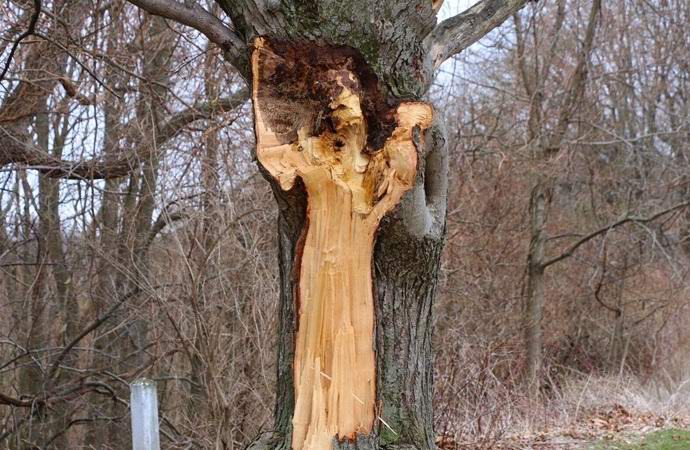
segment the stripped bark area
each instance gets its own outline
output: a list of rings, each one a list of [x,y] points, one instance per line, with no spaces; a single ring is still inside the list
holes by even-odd
[[[279,183],[282,190],[291,190],[299,177],[307,193],[308,204],[302,251],[297,253],[297,330],[293,364],[295,405],[292,421],[292,449],[322,450],[331,448],[333,440],[356,439],[357,435],[372,433],[376,416],[376,359],[374,351],[374,308],[372,269],[375,235],[381,219],[399,203],[404,193],[415,184],[418,153],[412,136],[432,125],[432,107],[422,102],[404,102],[390,107],[378,92],[376,80],[356,52],[345,47],[285,44],[258,38],[254,42],[251,65],[258,161]]]

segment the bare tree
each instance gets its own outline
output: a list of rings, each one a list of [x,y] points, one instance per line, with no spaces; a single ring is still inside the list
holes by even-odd
[[[545,167],[550,159],[557,157],[577,105],[584,92],[588,72],[588,68],[601,8],[601,1],[593,0],[582,46],[568,81],[567,92],[564,100],[556,112],[557,120],[550,128],[546,126],[544,116],[544,84],[552,69],[561,28],[565,19],[565,0],[557,1],[554,22],[545,42],[549,45],[546,53],[541,59],[537,53],[533,62],[533,67],[527,68],[524,39],[525,32],[518,14],[514,16],[515,30],[517,45],[517,67],[526,95],[530,100],[527,145],[533,148],[532,153],[534,159],[538,161]],[[525,378],[533,398],[538,392],[543,349],[542,328],[542,321],[545,298],[544,276],[545,266],[545,247],[548,237],[546,230],[549,205],[554,194],[554,176],[547,170],[539,171],[535,172],[529,203],[530,227],[531,235],[528,254],[526,282],[526,298],[524,323],[527,360]]]

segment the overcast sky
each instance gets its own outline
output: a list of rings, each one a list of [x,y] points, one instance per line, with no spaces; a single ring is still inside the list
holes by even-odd
[[[439,19],[441,20],[449,17],[465,10],[469,8],[473,4],[479,0],[445,0],[444,4],[439,12]]]

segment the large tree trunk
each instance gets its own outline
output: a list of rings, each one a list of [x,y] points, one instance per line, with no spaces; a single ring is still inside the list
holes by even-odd
[[[273,186],[280,208],[281,326],[280,330],[276,432],[255,443],[253,448],[329,449],[353,446],[371,448],[405,445],[421,449],[434,448],[431,400],[431,309],[444,234],[446,177],[445,142],[430,105],[416,101],[402,102],[386,95],[358,51],[345,47],[256,39],[252,59],[253,94],[257,140],[257,156]]]
[[[445,132],[429,104],[420,101],[430,85],[433,63],[424,40],[436,24],[432,1],[362,2],[293,2],[262,4],[244,0],[221,2],[237,29],[251,44],[250,58],[235,63],[252,81],[258,159],[272,187],[280,208],[279,225],[281,287],[277,398],[275,432],[265,434],[252,445],[253,449],[327,450],[331,448],[384,448],[434,449],[432,398],[431,310],[445,230],[447,171]]]

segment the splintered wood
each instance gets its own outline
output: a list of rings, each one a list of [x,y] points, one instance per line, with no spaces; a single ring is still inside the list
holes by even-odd
[[[381,218],[396,205],[415,180],[417,156],[412,137],[414,128],[427,129],[432,119],[432,107],[423,103],[402,103],[389,114],[390,128],[381,148],[370,149],[372,124],[367,121],[373,109],[365,110],[364,87],[350,55],[328,55],[329,47],[302,52],[257,38],[252,56],[253,96],[258,160],[286,191],[291,189],[299,176],[308,196],[308,214],[303,247],[299,263],[298,318],[294,362],[295,408],[293,418],[292,446],[294,450],[328,450],[334,439],[354,439],[357,433],[371,433],[376,415],[376,366],[374,350],[374,316],[372,262],[375,233]]]

